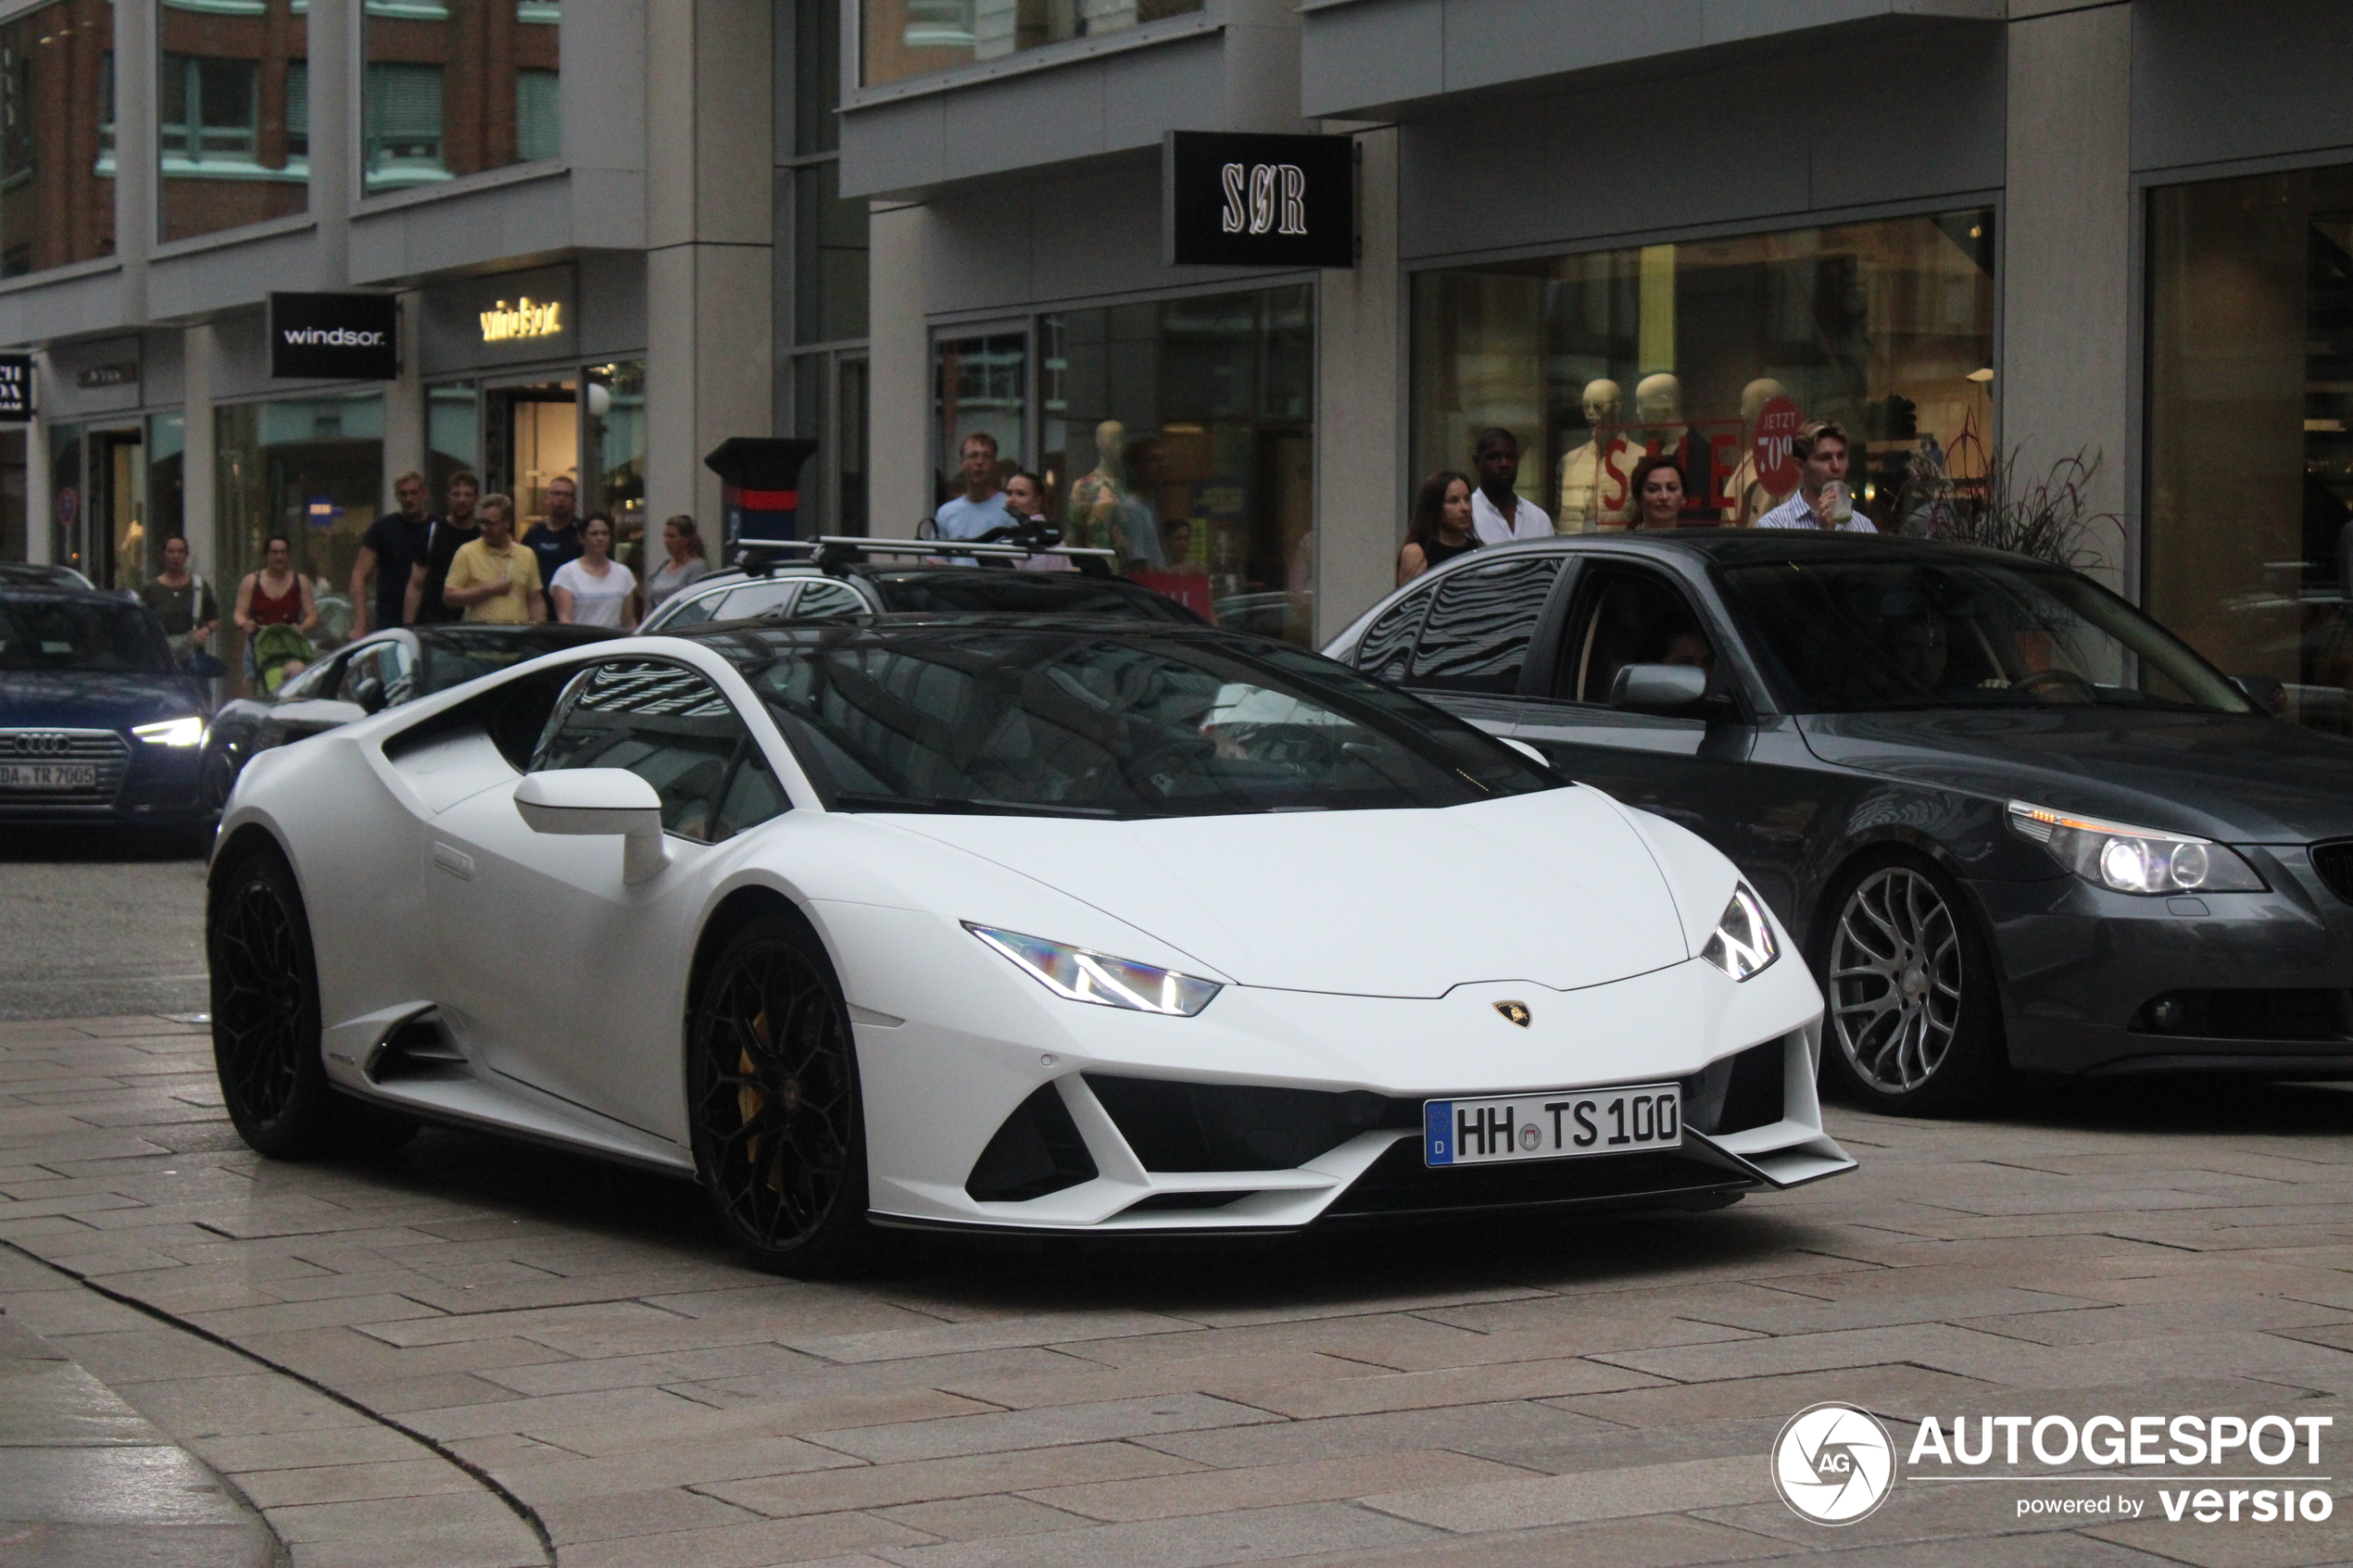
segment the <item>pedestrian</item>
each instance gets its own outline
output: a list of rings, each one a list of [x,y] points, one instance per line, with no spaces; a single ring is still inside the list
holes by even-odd
[[[1481,542],[1473,530],[1473,485],[1468,476],[1457,470],[1439,470],[1426,479],[1418,489],[1406,539],[1400,552],[1395,573],[1400,586],[1448,559],[1478,547]]]
[[[549,587],[557,620],[564,623],[623,629],[635,625],[636,582],[629,569],[610,558],[614,531],[610,518],[601,513],[593,513],[578,526],[582,555],[559,566]]]
[[[576,523],[577,485],[570,476],[560,475],[549,481],[546,489],[547,515],[525,533],[521,542],[534,553],[542,581],[552,586],[559,569],[583,555],[584,542]]]
[[[140,597],[163,626],[175,659],[183,669],[192,667],[195,654],[205,651],[218,622],[218,603],[208,583],[189,571],[189,547],[184,537],[174,535],[164,540],[162,546],[163,566],[161,571],[140,589]]]
[[[407,591],[417,562],[422,556],[433,521],[426,512],[427,486],[422,475],[412,470],[400,474],[392,485],[397,510],[375,519],[363,536],[349,581],[349,596],[355,617],[352,636],[407,623]],[[372,596],[368,586],[371,575],[375,579]]]
[[[263,568],[244,577],[239,588],[233,619],[245,638],[245,672],[249,682],[262,676],[255,644],[265,627],[290,626],[306,643],[320,622],[315,596],[308,582],[294,569],[290,538],[273,533],[265,540]],[[308,662],[308,655],[287,657],[285,675],[298,672]]]
[[[1799,489],[1785,501],[1758,519],[1755,526],[1762,528],[1877,533],[1871,520],[1854,508],[1846,480],[1849,464],[1849,440],[1843,427],[1832,421],[1818,420],[1802,424],[1793,440],[1793,451],[1800,465]]]
[[[1638,505],[1633,529],[1655,532],[1668,532],[1680,527],[1687,495],[1682,473],[1673,454],[1663,452],[1644,457],[1635,466],[1629,484]]]
[[[1509,430],[1491,426],[1478,433],[1474,444],[1473,459],[1480,483],[1472,498],[1472,528],[1481,544],[1503,544],[1517,539],[1550,537],[1554,532],[1551,519],[1538,507],[1517,495],[1516,488],[1520,461],[1519,441]]]
[[[500,493],[484,496],[479,503],[480,536],[457,549],[444,589],[444,603],[462,608],[467,622],[497,624],[539,623],[547,618],[535,557],[512,538],[512,500]]]
[[[669,518],[662,525],[662,543],[668,558],[662,566],[644,577],[644,609],[648,617],[667,599],[711,571],[695,521],[689,515],[680,514]]]
[[[1046,528],[1044,482],[1040,476],[1026,470],[1017,471],[1006,481],[1003,495],[1005,510],[1011,522],[1026,533],[1034,530],[1042,535]],[[1032,555],[1015,561],[1016,570],[1054,571],[1076,570],[1070,558],[1058,555]]]
[[[459,621],[460,613],[444,602],[444,586],[458,550],[482,536],[475,519],[480,482],[471,470],[460,470],[447,482],[445,516],[432,520],[423,551],[412,573],[404,607],[409,625]]]
[[[941,504],[933,514],[937,539],[970,541],[1007,523],[999,479],[999,444],[994,436],[983,431],[966,434],[960,447],[960,472],[964,487],[963,494]]]

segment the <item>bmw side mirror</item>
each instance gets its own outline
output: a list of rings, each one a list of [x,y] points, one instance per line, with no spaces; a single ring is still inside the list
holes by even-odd
[[[1610,691],[1610,705],[1616,709],[1652,713],[1683,713],[1705,703],[1708,696],[1709,672],[1695,666],[1666,664],[1629,664],[1618,670]]]
[[[2283,717],[2287,709],[2287,692],[2284,684],[2275,678],[2259,675],[2234,675],[2230,678],[2233,684],[2263,712],[2273,717]]]
[[[623,768],[587,768],[532,772],[516,784],[513,799],[518,811],[535,833],[572,835],[621,835],[623,839],[623,879],[630,885],[650,881],[667,863],[659,795],[647,780]]]

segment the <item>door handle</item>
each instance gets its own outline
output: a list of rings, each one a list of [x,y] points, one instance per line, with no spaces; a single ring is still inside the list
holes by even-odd
[[[448,845],[436,843],[433,850],[433,859],[436,867],[461,880],[472,880],[474,871],[474,862],[471,857]]]

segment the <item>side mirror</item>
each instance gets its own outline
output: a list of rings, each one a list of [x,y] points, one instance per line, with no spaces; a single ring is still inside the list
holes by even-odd
[[[2237,675],[2230,677],[2233,684],[2263,712],[2273,717],[2283,717],[2287,710],[2288,695],[2284,684],[2275,678],[2259,675]]]
[[[515,787],[514,801],[519,813],[535,832],[560,834],[623,836],[623,882],[634,885],[653,879],[667,863],[659,795],[648,781],[622,768],[589,768],[528,773]]]
[[[353,694],[357,701],[366,714],[373,715],[384,710],[387,704],[384,689],[381,681],[369,676],[356,684]]]
[[[1613,708],[1645,712],[1678,713],[1693,708],[1707,700],[1709,679],[1708,672],[1693,665],[1630,664],[1619,669],[1611,686],[1610,704]]]
[[[1541,766],[1548,769],[1552,767],[1551,760],[1538,748],[1526,741],[1507,736],[1496,736],[1502,743]]]

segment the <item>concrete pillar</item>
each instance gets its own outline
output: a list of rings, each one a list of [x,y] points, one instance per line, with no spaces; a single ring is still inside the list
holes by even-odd
[[[2130,402],[2133,217],[2130,149],[2131,6],[2114,4],[2074,8],[2013,21],[2008,31],[2007,183],[2002,245],[2002,342],[1997,366],[1997,453],[2017,452],[2020,479],[2039,480],[2056,461],[2085,449],[2102,459],[2092,496],[2094,509],[2124,517],[2124,529],[2085,542],[2105,558],[2112,585],[2137,584],[2138,521],[2126,513],[2133,440]]]
[[[703,456],[731,435],[764,436],[774,429],[772,169],[774,135],[772,7],[732,0],[651,0],[647,8],[648,201],[648,499],[649,522],[686,511],[715,540],[722,515],[721,482],[701,464]]]
[[[348,228],[352,195],[353,134],[359,116],[353,87],[362,69],[358,31],[353,22],[360,0],[310,4],[307,19],[309,107],[308,209],[315,222],[314,258],[318,288],[331,292],[349,286]]]
[[[921,207],[875,204],[869,224],[869,485],[871,533],[875,537],[912,538],[916,521],[931,510],[930,460],[931,377],[924,282],[926,209]]]
[[[393,480],[407,470],[425,471],[427,433],[418,351],[419,323],[422,312],[422,294],[413,291],[401,295],[398,320],[399,377],[385,385],[384,433],[383,450],[383,494],[379,510],[388,512],[398,509],[392,494]]]
[[[157,69],[155,6],[147,5],[113,6],[117,167],[114,184],[116,251],[120,263],[120,323],[132,326],[147,320],[147,259],[158,229],[154,134]]]
[[[1391,127],[1359,134],[1359,222],[1364,252],[1354,271],[1326,270],[1316,289],[1315,574],[1315,637],[1320,645],[1394,585],[1395,558],[1403,541],[1415,476],[1408,474],[1404,419],[1403,280],[1397,255],[1398,132]]]
[[[1299,118],[1302,27],[1294,0],[1224,0],[1223,14],[1224,41],[1222,54],[1226,96],[1224,130],[1300,133],[1314,129]]]
[[[223,596],[225,612],[229,592],[220,583],[217,521],[218,479],[214,395],[220,359],[219,330],[210,322],[190,326],[184,332],[184,443],[182,462],[183,533],[189,544],[192,569],[212,583],[216,595]]]
[[[53,486],[51,466],[51,431],[46,414],[36,413],[26,428],[27,450],[26,499],[26,561],[34,564],[53,564]],[[49,356],[44,350],[34,350],[36,406],[44,408],[50,393],[52,368]]]

